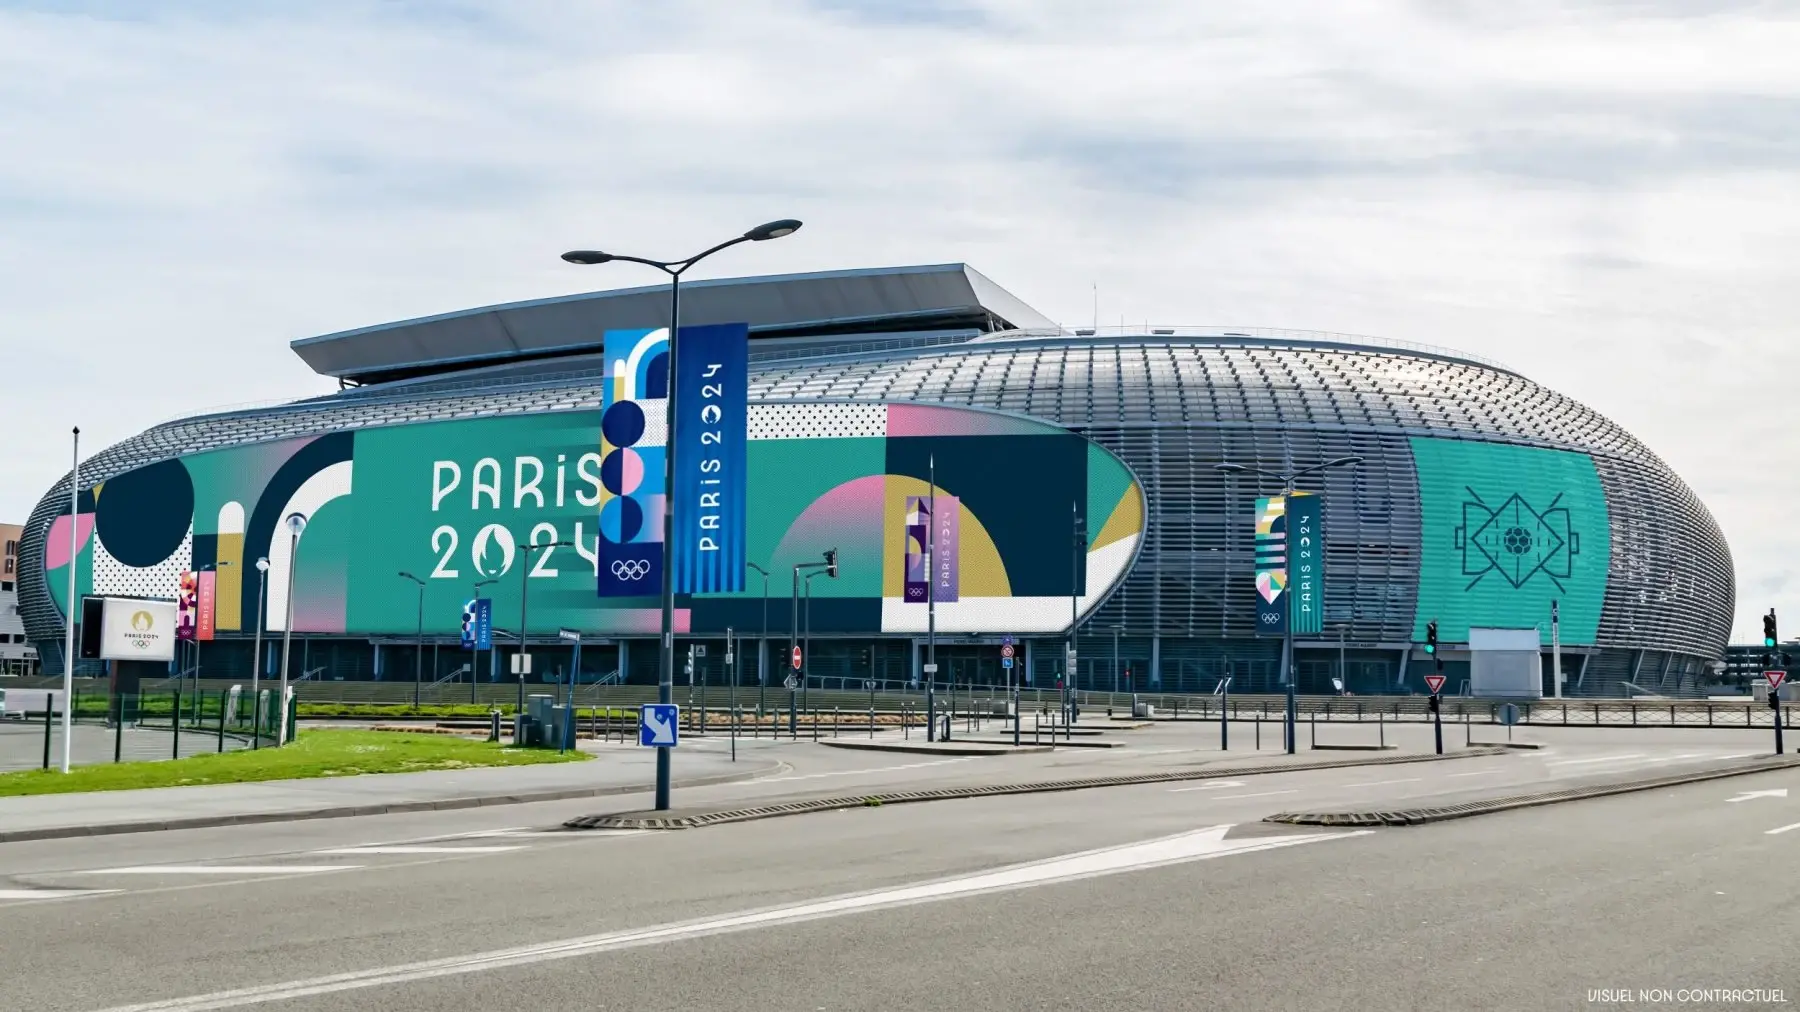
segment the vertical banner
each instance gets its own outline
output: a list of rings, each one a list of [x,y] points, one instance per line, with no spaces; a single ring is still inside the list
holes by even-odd
[[[198,584],[196,602],[196,639],[203,641],[210,641],[214,639],[216,619],[216,571],[203,571],[198,574]]]
[[[476,651],[484,651],[492,648],[492,599],[483,598],[474,601],[473,646]]]
[[[667,333],[666,329],[609,331],[604,336],[605,371],[602,401],[596,561],[599,597],[652,597],[661,594],[664,509],[668,499],[664,485],[666,447],[666,402],[669,381]]]
[[[189,571],[180,573],[176,606],[175,634],[178,640],[190,641],[196,638],[197,626],[198,582],[196,573]]]
[[[1257,594],[1257,621],[1256,630],[1259,635],[1284,635],[1287,629],[1288,613],[1286,593],[1288,580],[1287,561],[1287,522],[1284,497],[1258,498],[1256,506],[1255,537],[1255,579]]]
[[[460,625],[460,646],[464,649],[473,649],[475,644],[475,633],[474,628],[476,600],[472,599],[462,605]]]
[[[1323,632],[1323,558],[1322,499],[1318,494],[1297,492],[1288,498],[1289,595],[1291,629],[1297,635],[1315,635]]]
[[[933,496],[908,496],[906,500],[906,549],[903,600],[909,603],[956,602],[959,594],[959,501],[956,496],[940,493],[934,497],[938,516],[932,518]],[[932,572],[928,573],[925,558],[928,544],[935,557]],[[932,580],[936,583],[935,593],[930,589]]]
[[[673,551],[676,593],[687,594],[735,592],[744,590],[746,522],[746,477],[748,324],[739,323],[680,328],[676,384],[678,413],[673,439],[676,467],[671,501],[675,519]]]

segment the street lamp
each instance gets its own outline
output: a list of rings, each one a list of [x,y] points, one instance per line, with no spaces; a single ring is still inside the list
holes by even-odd
[[[416,712],[421,702],[420,698],[422,679],[422,656],[423,646],[422,637],[423,603],[426,582],[410,572],[400,571],[397,576],[411,581],[418,585],[418,598],[417,625],[415,647],[415,687],[413,704]]]
[[[289,665],[294,609],[294,574],[297,567],[297,544],[307,524],[307,516],[296,512],[286,517],[285,524],[290,534],[290,549],[287,564],[286,613],[280,674],[280,694],[278,702],[279,724],[277,738],[277,746],[286,745],[288,728],[288,705]]]
[[[807,596],[808,601],[807,624],[807,645],[802,651],[801,690],[804,694],[807,681],[804,666],[810,659],[810,578],[813,570],[824,570],[835,579],[837,572],[837,548],[824,551],[822,561],[794,564],[793,569],[792,621],[789,656],[800,643],[800,575],[803,570],[808,571]],[[790,689],[790,733],[797,735],[797,720],[794,709],[793,694]]]
[[[270,565],[267,557],[259,557],[255,564],[259,577],[256,626],[254,637],[251,703],[252,713],[252,750],[259,748],[261,731],[260,678],[262,663],[261,645],[265,622],[264,608],[266,603],[267,575]]]
[[[527,623],[528,574],[531,567],[531,552],[540,549],[550,549],[575,545],[573,541],[553,541],[555,542],[535,543],[527,542],[523,547],[521,561],[521,614],[519,636],[519,656],[528,658]],[[524,687],[527,661],[520,661],[518,676],[518,699],[515,716],[524,714]],[[666,752],[666,749],[657,749],[659,756]]]
[[[1291,617],[1284,625],[1281,667],[1282,677],[1286,687],[1286,752],[1294,754],[1297,748],[1297,688],[1294,673],[1294,653]],[[1339,457],[1289,473],[1274,472],[1232,463],[1218,463],[1214,470],[1227,474],[1250,473],[1281,481],[1284,497],[1291,496],[1296,489],[1296,482],[1299,478],[1339,466],[1353,466],[1363,462],[1362,456],[1348,455]]]
[[[471,704],[476,703],[476,685],[478,678],[478,670],[479,648],[474,648],[470,666],[471,684]],[[496,652],[494,648],[490,616],[490,681],[497,681]],[[476,581],[472,586],[473,601],[480,602],[480,589],[484,586],[499,582],[499,577]]]
[[[753,569],[761,575],[763,581],[762,602],[762,627],[757,668],[759,680],[759,701],[758,716],[760,721],[765,701],[766,686],[767,680],[766,676],[768,621],[768,600],[769,572],[761,566],[753,562],[746,562],[747,568]]]
[[[596,265],[616,261],[627,261],[654,267],[669,275],[671,282],[670,320],[668,330],[668,377],[665,418],[669,441],[664,458],[664,493],[672,495],[676,461],[674,437],[677,416],[677,365],[681,274],[711,254],[743,242],[759,242],[791,235],[803,225],[799,220],[781,219],[758,226],[741,235],[682,260],[660,261],[593,250],[570,251],[562,254],[563,261],[580,265]],[[675,503],[671,498],[663,516],[661,622],[658,692],[659,704],[673,704],[674,664],[674,569],[673,546]],[[670,808],[671,758],[669,749],[656,749],[656,811]]]

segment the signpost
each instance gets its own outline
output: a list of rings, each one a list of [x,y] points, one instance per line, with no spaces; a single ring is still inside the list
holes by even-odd
[[[572,658],[566,702],[570,712],[569,720],[573,720],[573,702],[575,687],[580,672],[581,640],[581,635],[579,631],[561,627],[558,632],[559,639],[572,644]]]
[[[1447,677],[1439,672],[1424,676],[1424,680],[1430,692],[1429,705],[1433,716],[1435,749],[1437,754],[1443,754],[1441,722],[1441,691]]]
[[[1775,751],[1777,755],[1784,754],[1782,714],[1780,704],[1779,690],[1785,679],[1786,670],[1765,670],[1764,675],[1769,687],[1768,702],[1773,711],[1773,720],[1775,735]]]
[[[790,736],[797,739],[797,704],[796,691],[799,685],[799,679],[791,672],[784,680],[784,686],[789,691],[790,699]],[[800,649],[796,646],[793,652],[794,662],[797,670],[800,659]]]
[[[1521,712],[1516,704],[1510,703],[1504,703],[1496,710],[1496,717],[1497,721],[1508,728],[1508,742],[1512,741],[1512,726],[1520,722]]]
[[[679,732],[679,706],[675,704],[643,704],[640,708],[640,747],[673,748],[678,746]]]

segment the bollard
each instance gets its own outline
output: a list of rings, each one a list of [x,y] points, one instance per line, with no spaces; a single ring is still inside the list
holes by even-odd
[[[114,696],[115,722],[115,745],[113,761],[117,763],[121,761],[123,718],[125,709],[123,696]]]
[[[226,715],[227,692],[221,690],[218,725],[218,743],[217,752],[222,754],[224,750]]]
[[[816,742],[819,738],[818,711],[816,707],[811,712],[811,720],[812,740]]]
[[[53,708],[47,700],[54,697],[54,692],[46,696],[42,768],[49,769],[52,749]],[[63,705],[68,706],[69,702],[66,698]]]
[[[1262,720],[1260,716],[1255,721],[1255,749],[1260,751],[1260,731]]]
[[[1312,749],[1316,750],[1316,713],[1309,716],[1309,730],[1311,739],[1310,744]]]
[[[178,759],[180,755],[179,747],[181,712],[180,704],[181,700],[181,693],[177,691],[173,694],[171,710],[172,744],[172,758]]]
[[[1385,727],[1384,714],[1378,712],[1378,742],[1380,746],[1385,747]]]
[[[841,723],[841,708],[834,705],[834,724],[832,737],[835,738],[839,736]]]

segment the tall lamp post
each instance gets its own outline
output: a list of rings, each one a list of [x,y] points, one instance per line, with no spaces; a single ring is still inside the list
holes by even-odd
[[[412,581],[417,585],[418,593],[417,623],[415,645],[415,685],[413,705],[416,711],[421,703],[422,669],[423,637],[422,633],[423,615],[423,602],[426,585],[425,581],[410,572],[400,571],[397,576]]]
[[[810,658],[810,579],[814,570],[825,570],[834,579],[837,574],[837,550],[833,548],[824,551],[822,562],[798,563],[793,566],[792,627],[790,639],[790,656],[796,647],[801,646],[800,583],[802,570],[807,571],[807,609],[806,644],[802,652],[802,673]],[[790,692],[790,732],[798,734],[792,705],[793,699]],[[801,674],[801,691],[804,695],[808,679]]]
[[[471,704],[476,703],[476,685],[478,678],[479,647],[472,649],[472,658],[470,664]],[[499,577],[476,581],[472,587],[472,599],[477,602],[481,601],[480,592],[482,587],[499,582]],[[490,679],[497,682],[497,669],[495,665],[495,653],[490,615],[490,643],[489,647],[490,663]]]
[[[757,668],[759,681],[758,706],[758,716],[760,720],[765,702],[766,684],[767,680],[766,675],[768,623],[768,599],[769,573],[765,568],[753,562],[746,562],[746,566],[760,574],[763,582],[762,599],[762,624],[761,637],[758,642],[759,651]]]
[[[263,633],[265,625],[265,611],[267,588],[267,576],[269,565],[268,557],[259,557],[255,564],[258,574],[259,583],[253,651],[251,704],[252,714],[252,750],[259,749],[261,732],[260,675],[264,666],[261,650]]]
[[[294,609],[294,574],[297,567],[297,544],[307,524],[307,517],[300,513],[293,513],[286,518],[285,523],[290,534],[289,554],[287,558],[285,616],[282,655],[280,673],[280,691],[277,708],[279,722],[277,737],[277,746],[286,745],[288,730],[288,706],[289,666]]]
[[[61,774],[69,774],[71,766],[73,675],[76,662],[76,614],[81,605],[77,598],[77,583],[79,532],[80,527],[79,516],[79,428],[75,426],[72,430],[72,466],[70,478],[70,538],[68,592],[65,602],[66,620],[61,732],[62,746],[60,765]]]
[[[671,282],[670,320],[668,330],[668,377],[665,422],[669,441],[664,461],[664,492],[672,494],[676,460],[674,437],[677,415],[677,365],[681,274],[706,257],[742,242],[758,242],[788,236],[803,226],[799,220],[784,219],[765,223],[745,233],[682,260],[660,261],[593,250],[576,250],[562,254],[563,261],[580,265],[596,265],[616,261],[627,261],[654,267],[669,275]],[[659,657],[658,702],[664,705],[673,704],[674,663],[674,571],[673,544],[675,504],[671,499],[663,516],[661,631]],[[668,748],[656,750],[656,811],[670,808],[671,758]]]
[[[1289,621],[1284,623],[1281,670],[1286,689],[1286,702],[1285,733],[1287,754],[1295,754],[1297,747],[1297,689],[1294,668],[1294,643],[1290,608]],[[1292,495],[1296,490],[1296,483],[1299,478],[1334,467],[1359,465],[1363,460],[1362,456],[1350,455],[1336,458],[1289,473],[1274,472],[1232,463],[1220,463],[1214,468],[1219,472],[1231,474],[1250,473],[1280,481],[1284,498]]]
[[[556,541],[541,543],[525,543],[521,555],[521,614],[519,636],[519,656],[528,658],[527,623],[528,576],[531,565],[531,554],[534,550],[573,546],[573,541]],[[527,661],[521,660],[519,664],[518,681],[518,698],[515,716],[524,714],[524,690]],[[667,750],[657,749],[659,756]]]

